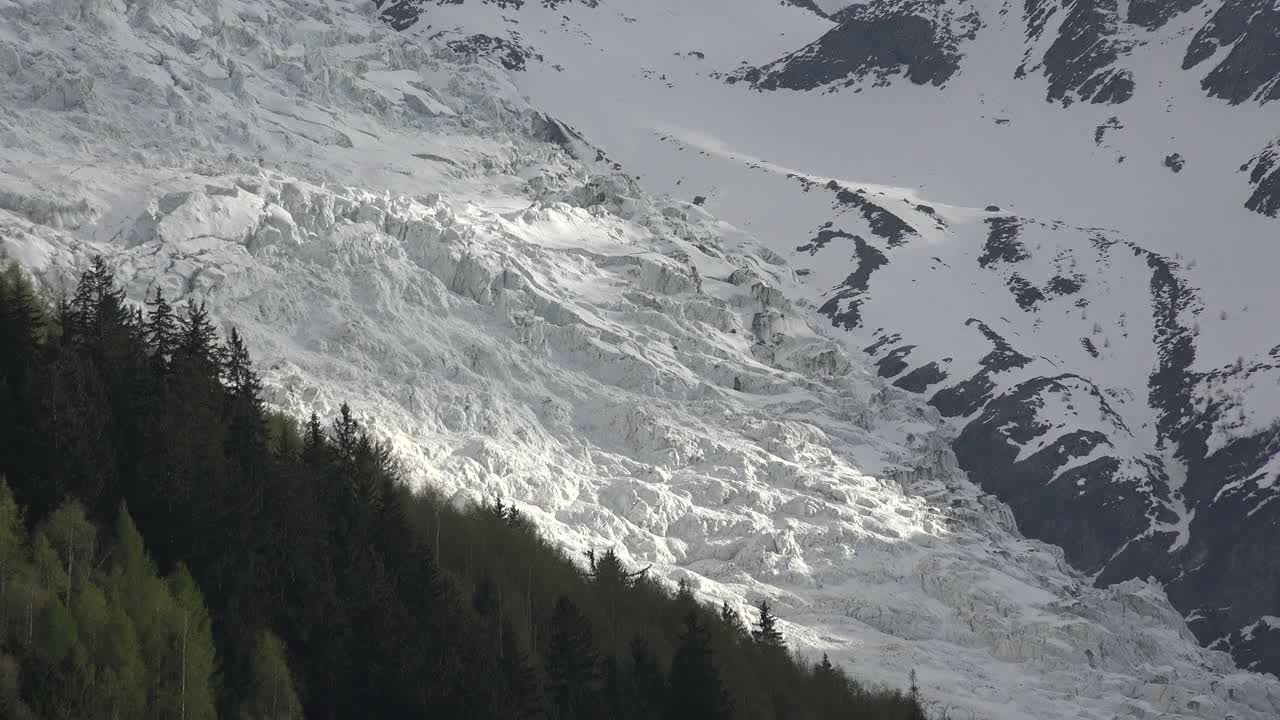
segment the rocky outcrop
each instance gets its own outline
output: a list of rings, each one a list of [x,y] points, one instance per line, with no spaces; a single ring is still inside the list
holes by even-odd
[[[1249,180],[1255,189],[1244,205],[1249,209],[1270,217],[1276,217],[1280,212],[1280,141],[1277,141],[1255,157],[1245,169],[1249,170]]]
[[[1059,0],[1027,0],[1025,14],[1031,39],[1038,40],[1050,15],[1064,13],[1053,40],[1038,62],[1029,67],[1027,60],[1017,69],[1017,75],[1023,78],[1031,69],[1041,69],[1048,82],[1046,100],[1067,105],[1080,100],[1095,103],[1120,104],[1131,98],[1135,88],[1132,72],[1117,67],[1118,57],[1130,49],[1131,43],[1118,37],[1118,0],[1063,0],[1059,9]]]
[[[737,73],[729,78],[731,82],[744,81],[761,90],[811,90],[822,88],[833,90],[854,85],[867,78],[882,84],[895,75],[901,75],[916,84],[942,86],[960,69],[963,42],[973,39],[979,27],[978,14],[964,3],[957,9],[943,3],[927,3],[916,0],[894,0],[890,2],[855,4],[836,13],[831,18],[839,24],[816,41],[770,64]]]
[[[1229,53],[1202,79],[1202,86],[1208,94],[1238,104],[1251,100],[1263,103],[1280,98],[1280,7],[1270,0],[1225,0],[1220,8],[1194,36],[1185,54],[1182,66],[1184,70],[1192,69],[1219,53],[1221,48],[1230,47]]]
[[[1184,13],[1202,4],[1205,0],[1130,0],[1128,4],[1128,11],[1125,19],[1130,23],[1144,28],[1153,30],[1162,27],[1171,19],[1177,15]]]

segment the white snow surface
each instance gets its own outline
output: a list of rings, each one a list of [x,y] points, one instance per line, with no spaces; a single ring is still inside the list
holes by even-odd
[[[1200,648],[1158,586],[1135,581],[1100,590],[1068,567],[1058,549],[1020,537],[1006,506],[980,492],[955,466],[946,425],[916,397],[888,386],[818,318],[792,265],[758,237],[682,200],[652,195],[604,165],[585,164],[531,134],[535,112],[503,71],[486,64],[462,64],[423,39],[396,34],[372,20],[372,5],[324,0],[212,0],[124,3],[117,0],[0,0],[0,254],[16,259],[50,288],[68,288],[93,254],[106,256],[135,300],[158,284],[172,297],[206,300],[219,321],[240,328],[255,353],[271,404],[296,414],[331,414],[345,400],[395,447],[414,477],[465,501],[501,496],[528,509],[543,531],[572,552],[609,546],[671,581],[686,577],[703,598],[740,607],[767,597],[777,608],[790,644],[807,655],[826,651],[860,681],[901,687],[914,668],[935,712],[962,718],[1274,718],[1280,711],[1280,682],[1235,669],[1227,655]],[[787,21],[810,29],[825,21],[795,10]]]

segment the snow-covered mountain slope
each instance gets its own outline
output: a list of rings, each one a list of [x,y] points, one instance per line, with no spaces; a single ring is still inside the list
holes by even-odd
[[[1280,711],[1280,686],[1271,678],[1236,670],[1226,654],[1200,648],[1158,586],[1132,580],[1100,590],[1068,565],[1059,549],[1019,536],[1009,508],[973,485],[957,465],[946,421],[915,395],[889,385],[820,313],[802,271],[756,238],[687,201],[649,195],[573,130],[529,106],[500,67],[459,61],[460,49],[399,34],[373,21],[372,8],[334,2],[53,3],[0,0],[0,249],[53,288],[66,287],[92,254],[106,255],[136,300],[157,285],[173,297],[207,300],[218,319],[239,326],[258,357],[271,403],[302,415],[349,400],[395,445],[417,480],[436,484],[463,500],[503,495],[528,507],[544,531],[573,551],[607,545],[669,579],[688,578],[704,597],[737,605],[768,596],[777,604],[792,645],[806,652],[827,651],[863,681],[899,684],[916,667],[926,693],[953,717],[1062,718],[1132,716],[1270,718]],[[797,179],[757,170],[768,181],[799,188]]]
[[[656,0],[640,8],[606,3],[506,3],[388,0],[381,10],[410,36],[504,63],[537,104],[584,132],[649,188],[704,203],[806,272],[797,291],[841,330],[844,344],[870,353],[881,376],[928,399],[957,427],[956,453],[975,481],[1010,503],[1024,532],[1064,546],[1068,558],[1102,585],[1134,577],[1160,580],[1203,642],[1232,651],[1243,666],[1280,672],[1279,630],[1268,618],[1280,615],[1276,465],[1280,441],[1276,337],[1268,310],[1275,306],[1280,172],[1275,135],[1280,113],[1274,3],[1251,0],[1166,2],[1066,0],[997,3],[900,1],[800,3]],[[522,62],[505,61],[515,47]]]

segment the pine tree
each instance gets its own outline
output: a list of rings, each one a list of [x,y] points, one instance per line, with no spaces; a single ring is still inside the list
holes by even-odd
[[[727,601],[723,601],[720,613],[720,618],[723,623],[736,634],[742,631],[742,623],[740,615],[737,610],[731,607]]]
[[[486,573],[477,581],[472,596],[472,607],[481,618],[488,618],[498,612],[498,599],[496,585],[490,575]]]
[[[188,300],[185,310],[185,315],[181,318],[177,352],[178,357],[187,365],[205,377],[216,378],[220,375],[221,357],[216,332],[210,320],[206,305],[202,302],[198,304],[193,300]]]
[[[134,315],[128,305],[125,293],[116,283],[114,274],[101,256],[96,256],[87,270],[82,273],[79,283],[69,305],[69,315],[63,329],[76,342],[89,346],[93,346],[110,357],[117,357],[121,347],[130,337],[128,331],[133,329]]]
[[[676,600],[677,604],[687,608],[692,607],[696,607],[697,603],[690,584],[686,578],[681,578],[678,582]]]
[[[535,720],[543,717],[542,697],[536,673],[530,663],[528,655],[520,645],[515,630],[510,621],[504,620],[501,633],[501,648],[498,665],[502,686],[505,690],[505,703],[496,716],[513,720]]]
[[[634,577],[627,572],[614,550],[610,547],[598,560],[593,550],[588,552],[592,578],[597,587],[609,590],[624,590],[632,584]]]
[[[291,676],[283,643],[270,631],[259,631],[255,646],[252,663],[252,679],[248,697],[240,699],[240,720],[301,720],[304,716]]]
[[[667,701],[667,683],[645,637],[636,635],[630,645],[631,682],[635,690],[635,717],[643,719],[655,719],[663,716]]]
[[[667,720],[727,720],[732,717],[732,705],[722,684],[719,673],[713,662],[709,633],[696,611],[691,611],[686,617],[681,641],[672,660],[669,676],[669,700]]]
[[[10,390],[16,390],[25,384],[28,372],[37,362],[45,321],[43,307],[31,283],[15,263],[0,270],[0,348],[4,348],[0,360],[0,381],[7,380]]]
[[[545,667],[547,696],[554,720],[588,720],[596,717],[598,709],[598,695],[596,671],[597,655],[588,621],[575,604],[563,595],[556,602],[551,620],[550,635],[545,656]]]
[[[777,627],[777,618],[773,614],[767,601],[761,600],[759,607],[759,618],[755,628],[752,632],[752,637],[758,645],[767,648],[784,648],[785,644],[781,631]]]
[[[340,457],[349,462],[354,461],[357,447],[360,439],[360,427],[358,422],[354,417],[348,403],[343,403],[340,409],[340,414],[333,424],[333,442]]]
[[[262,387],[261,382],[254,370],[247,347],[237,330],[233,327],[230,332],[226,343],[221,353],[223,364],[223,376],[234,397],[250,399],[261,413],[260,398]]]
[[[165,376],[169,374],[173,357],[179,343],[179,332],[178,321],[172,307],[164,296],[162,290],[157,287],[153,298],[147,301],[150,311],[144,330],[146,340],[150,348],[152,370],[158,376]]]

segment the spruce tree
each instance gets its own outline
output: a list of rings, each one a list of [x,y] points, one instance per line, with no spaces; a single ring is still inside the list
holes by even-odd
[[[762,600],[759,605],[759,618],[755,628],[752,632],[752,636],[756,643],[765,648],[784,648],[785,644],[781,631],[777,627],[777,619],[772,612],[767,601]]]
[[[217,333],[210,320],[206,305],[202,302],[197,304],[194,300],[188,300],[184,315],[179,321],[180,329],[177,351],[177,355],[190,370],[205,378],[218,379],[221,368],[221,355],[217,338]]]
[[[150,349],[152,372],[161,378],[169,374],[173,357],[179,343],[179,332],[178,321],[172,307],[164,296],[162,291],[158,286],[153,297],[146,302],[151,311],[144,327],[145,337]]]
[[[709,633],[698,613],[693,610],[686,615],[681,641],[672,660],[669,676],[669,699],[667,720],[729,720],[732,716],[732,705],[722,684],[718,670],[713,662]]]
[[[521,647],[513,625],[507,620],[503,620],[501,635],[501,647],[498,664],[505,705],[496,716],[513,720],[536,720],[544,716],[541,692],[536,673],[530,663],[527,652]]]
[[[720,612],[720,616],[721,622],[735,634],[742,632],[742,623],[740,615],[737,610],[731,607],[727,601],[723,601]]]
[[[598,711],[597,655],[588,620],[571,600],[562,595],[557,599],[551,620],[550,635],[545,655],[545,668],[547,696],[554,720],[589,720],[595,718]]]
[[[635,689],[635,717],[645,719],[655,719],[663,717],[667,701],[667,682],[647,641],[643,636],[636,635],[633,639],[629,648],[631,679],[632,685]]]

